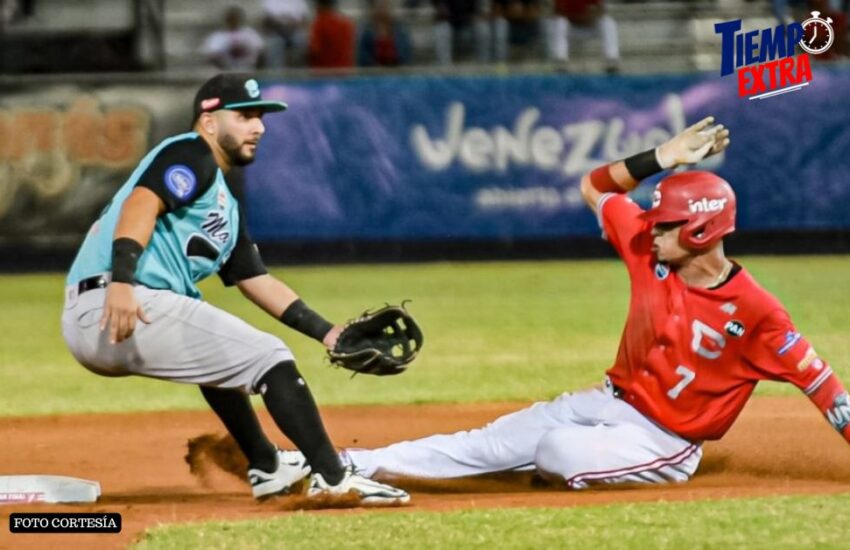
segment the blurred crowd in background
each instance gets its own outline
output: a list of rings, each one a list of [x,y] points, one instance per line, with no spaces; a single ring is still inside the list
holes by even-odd
[[[619,23],[605,2],[612,1],[619,5],[653,4],[652,0],[346,0],[345,6],[337,6],[337,0],[253,0],[223,8],[224,13],[206,13],[198,16],[217,22],[195,46],[198,61],[223,70],[240,70],[302,68],[341,69],[355,67],[391,67],[432,64],[445,67],[460,62],[508,64],[516,60],[549,62],[558,70],[569,71],[575,45],[593,37],[601,45],[592,55],[601,55],[605,72],[616,73],[622,68]],[[814,10],[832,19],[836,34],[835,45],[822,59],[843,60],[847,55],[847,27],[850,0],[699,0],[703,3],[722,2],[727,8],[737,1],[742,7],[760,4],[777,22],[803,21]],[[0,0],[0,34],[41,17],[38,0]],[[410,27],[429,25],[428,44],[415,47]],[[220,4],[214,4],[217,12],[222,10]]]

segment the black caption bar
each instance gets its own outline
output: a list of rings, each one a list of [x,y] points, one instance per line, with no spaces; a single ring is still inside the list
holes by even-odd
[[[9,529],[11,533],[120,533],[122,524],[122,518],[120,513],[12,513],[9,518]]]

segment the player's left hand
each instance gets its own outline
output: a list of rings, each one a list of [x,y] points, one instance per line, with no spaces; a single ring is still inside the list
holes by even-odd
[[[664,169],[673,168],[685,164],[693,164],[700,161],[709,156],[722,152],[730,144],[729,130],[721,124],[714,125],[714,116],[709,116],[689,127],[658,147],[657,154],[659,162]]]
[[[417,323],[403,306],[392,306],[388,304],[376,310],[364,312],[361,316],[346,323],[335,344],[328,352],[331,363],[357,373],[381,376],[398,374],[404,372],[409,364],[417,355],[423,343],[423,334]]]

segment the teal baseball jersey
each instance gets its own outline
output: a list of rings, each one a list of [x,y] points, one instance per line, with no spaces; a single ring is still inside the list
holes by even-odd
[[[265,269],[253,243],[248,235],[244,216],[206,142],[197,133],[191,132],[166,139],[146,155],[90,229],[67,276],[67,284],[73,285],[84,279],[111,271],[112,242],[124,202],[136,186],[143,186],[154,192],[166,204],[166,212],[158,217],[150,241],[139,261],[135,278],[136,282],[149,288],[167,290],[194,298],[202,296],[195,283],[218,271],[226,284],[232,284],[240,279],[265,273]],[[228,262],[233,254],[235,262]]]

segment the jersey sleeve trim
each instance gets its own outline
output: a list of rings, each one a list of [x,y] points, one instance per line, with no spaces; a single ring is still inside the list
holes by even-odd
[[[240,207],[239,232],[236,244],[229,259],[220,269],[218,274],[225,286],[232,286],[241,281],[267,274],[268,271],[262,259],[258,248],[251,238],[248,229],[244,209]]]
[[[597,221],[598,225],[602,232],[602,238],[607,240],[607,235],[604,228],[604,224],[602,210],[609,199],[619,195],[612,193],[603,193],[598,199],[596,205],[596,211]]]
[[[827,367],[812,383],[803,390],[806,395],[810,395],[816,391],[824,382],[832,376],[833,372],[831,367]]]
[[[218,167],[215,162],[211,151],[204,141],[195,134],[187,134],[185,138],[172,142],[160,149],[150,161],[136,182],[136,186],[146,187],[155,193],[165,204],[167,213],[191,203],[206,192],[214,183]]]

